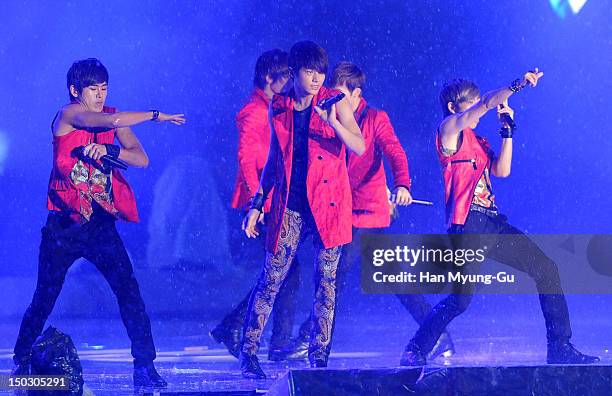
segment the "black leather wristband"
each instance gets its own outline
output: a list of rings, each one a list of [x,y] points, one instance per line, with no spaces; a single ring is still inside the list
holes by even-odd
[[[525,86],[524,84],[523,86],[521,79],[516,79],[512,81],[508,88],[513,92],[516,93],[522,90]]]
[[[157,110],[150,110],[153,114],[152,113],[151,121],[156,121],[159,117],[160,112]]]
[[[503,138],[512,138],[513,136],[513,129],[508,127],[502,127],[500,130],[500,136]]]
[[[120,153],[120,146],[112,144],[104,144],[105,148],[106,146],[107,155],[114,158],[118,158]]]
[[[264,195],[261,193],[257,193],[251,200],[250,210],[251,209],[255,209],[261,212],[263,212],[263,208],[265,201]]]

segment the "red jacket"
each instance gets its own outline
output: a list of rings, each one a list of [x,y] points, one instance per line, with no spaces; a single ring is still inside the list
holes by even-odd
[[[108,188],[105,177],[99,177],[102,175],[99,169],[88,162],[81,161],[72,153],[75,148],[93,143],[104,144],[114,144],[116,129],[94,133],[84,130],[76,129],[67,134],[53,137],[53,165],[48,188],[47,209],[68,213],[74,220],[82,223],[89,220],[92,213],[92,200],[96,200],[106,211],[122,219],[129,221],[139,221],[134,193],[117,168],[113,168],[111,175],[112,195],[108,193]],[[115,108],[103,107],[103,113],[115,113]]]
[[[249,100],[236,116],[236,123],[239,135],[238,152],[238,169],[231,204],[232,208],[239,208],[243,209],[258,190],[260,178],[267,158],[270,145],[270,130],[268,118],[268,109],[270,101],[262,89],[256,88],[252,94]],[[270,204],[268,201],[264,208],[265,212],[269,211]]]
[[[462,142],[458,151],[451,156],[447,156],[442,153],[439,133],[436,133],[436,149],[442,168],[445,190],[446,216],[447,228],[454,224],[465,224],[473,198],[476,186],[486,168],[490,168],[494,155],[486,139],[475,135],[473,129],[467,128],[462,131]]]
[[[330,126],[318,116],[313,107],[310,120],[308,142],[307,198],[320,237],[325,248],[329,248],[349,243],[352,238],[351,216],[352,198],[346,164],[346,148]],[[285,212],[290,184],[293,150],[293,110],[294,100],[289,96],[275,95],[271,103],[272,119],[274,134],[272,138],[270,155],[262,177],[263,186],[274,184],[270,214],[268,220],[267,251],[276,253],[283,217]],[[320,100],[336,95],[338,91],[322,87],[312,101],[317,104]]]
[[[390,226],[390,207],[386,189],[387,185],[385,171],[383,163],[383,156],[389,161],[393,175],[394,187],[404,186],[409,190],[411,185],[407,157],[396,135],[386,112],[367,107],[366,100],[362,99],[355,113],[355,117],[359,124],[367,148],[363,155],[359,156],[349,152],[348,170],[352,192],[353,206],[352,222],[354,227],[363,228],[381,228]]]

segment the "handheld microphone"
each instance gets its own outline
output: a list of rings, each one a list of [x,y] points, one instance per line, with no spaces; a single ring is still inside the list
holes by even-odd
[[[514,130],[516,127],[516,125],[514,121],[508,114],[504,113],[500,114],[500,120],[501,122],[507,124],[510,129]]]
[[[125,162],[117,158],[107,155],[103,155],[100,159],[104,161],[109,165],[112,167],[115,167],[123,170],[127,170],[128,166]]]
[[[128,166],[125,162],[117,158],[107,155],[103,155],[100,159],[105,162],[108,166],[115,167],[123,170],[127,170]],[[79,146],[73,150],[73,155],[82,160],[88,160],[93,161],[93,158],[87,157],[84,153],[84,146]]]
[[[325,110],[331,108],[332,105],[338,102],[344,98],[345,94],[341,92],[341,93],[338,94],[329,98],[321,100],[322,101],[318,102],[317,106]]]
[[[433,202],[424,200],[413,199],[412,202],[412,204],[416,204],[428,206],[433,206],[434,204]],[[392,193],[390,197],[390,201],[395,203],[396,198],[396,194]]]

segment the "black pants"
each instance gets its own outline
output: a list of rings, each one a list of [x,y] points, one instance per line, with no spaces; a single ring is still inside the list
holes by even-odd
[[[84,257],[95,265],[108,282],[118,301],[121,317],[131,341],[131,350],[136,367],[155,360],[156,354],[151,332],[151,327],[129,257],[115,227],[114,217],[99,210],[95,212],[90,221],[82,225],[74,224],[70,218],[62,214],[50,213],[46,224],[42,229],[42,239],[40,247],[37,286],[31,303],[24,314],[14,351],[16,361],[21,361],[29,358],[34,341],[39,335],[54,306],[62,288],[67,271],[75,260]]]
[[[338,266],[336,281],[337,292],[336,293],[336,306],[346,284],[346,277],[351,265],[360,259],[360,237],[364,234],[380,234],[385,232],[386,228],[353,228],[352,238],[352,242],[343,246],[342,254]],[[405,309],[408,311],[418,324],[422,324],[426,316],[431,311],[432,307],[422,294],[398,294],[396,296]],[[299,331],[299,337],[304,340],[308,339],[311,331],[312,325],[310,317],[301,324]],[[334,319],[334,329],[336,321]]]
[[[488,215],[471,210],[464,226],[455,226],[450,229],[450,233],[466,234],[465,236],[453,237],[454,241],[460,244],[462,240],[468,244],[474,243],[473,237],[468,234],[481,234],[483,239],[479,242],[481,246],[493,246],[488,250],[487,257],[526,273],[535,281],[539,296],[540,305],[545,319],[548,342],[565,341],[571,337],[571,330],[567,305],[561,286],[557,266],[540,248],[523,233],[508,223],[504,215]],[[411,341],[423,354],[429,353],[440,335],[452,319],[466,310],[472,299],[474,283],[461,284],[456,282],[453,286],[453,292],[434,307],[431,313],[427,316]],[[465,265],[461,270],[465,274],[474,273],[478,270],[478,266]],[[513,234],[513,238],[499,238],[498,235]]]

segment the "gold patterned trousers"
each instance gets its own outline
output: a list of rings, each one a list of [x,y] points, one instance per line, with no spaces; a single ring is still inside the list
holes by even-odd
[[[243,330],[242,352],[251,355],[257,352],[264,327],[270,315],[276,297],[290,269],[298,248],[307,235],[312,235],[316,250],[315,267],[315,295],[311,315],[313,322],[309,350],[309,358],[311,362],[319,359],[327,360],[327,348],[331,340],[336,294],[336,273],[342,246],[325,249],[321,241],[311,214],[304,215],[286,208],[282,223],[277,251],[274,255],[267,251],[264,266],[251,296]]]

